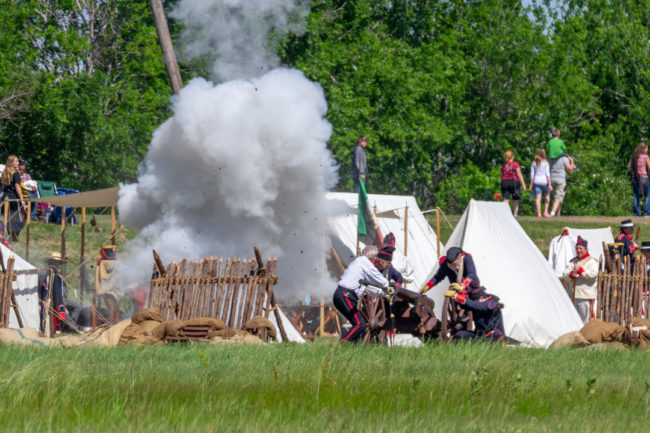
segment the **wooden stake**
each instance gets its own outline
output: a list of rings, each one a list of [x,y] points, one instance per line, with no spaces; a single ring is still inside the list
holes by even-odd
[[[321,296],[320,303],[320,318],[319,331],[321,336],[325,335],[324,334],[325,319],[323,318],[325,317],[324,310],[325,310],[324,297]]]

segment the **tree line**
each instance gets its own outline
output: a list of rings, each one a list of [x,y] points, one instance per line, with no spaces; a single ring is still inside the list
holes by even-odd
[[[490,199],[499,188],[499,169],[504,151],[512,148],[526,175],[536,149],[546,145],[551,127],[558,127],[580,171],[569,177],[564,214],[630,214],[632,192],[625,166],[636,144],[648,135],[650,75],[650,2],[597,0],[540,1],[500,0],[312,0],[305,33],[290,35],[273,47],[287,65],[299,69],[323,87],[329,105],[328,118],[334,127],[329,146],[341,167],[338,189],[352,191],[349,151],[359,135],[368,135],[369,192],[415,195],[424,207],[438,205],[451,214],[462,211],[470,198]],[[0,139],[6,152],[18,153],[30,162],[30,171],[68,187],[88,189],[134,180],[153,130],[169,116],[169,88],[147,0],[0,0]],[[184,80],[204,74],[205,61],[180,64]],[[172,36],[177,35],[182,24],[169,18]],[[523,206],[522,213],[531,212],[532,206]],[[165,9],[175,2],[165,1]]]

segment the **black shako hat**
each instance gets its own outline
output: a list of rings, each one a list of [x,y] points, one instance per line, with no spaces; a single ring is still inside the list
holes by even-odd
[[[462,252],[462,249],[458,247],[451,247],[448,251],[447,249],[446,258],[447,262],[451,263],[455,261]]]

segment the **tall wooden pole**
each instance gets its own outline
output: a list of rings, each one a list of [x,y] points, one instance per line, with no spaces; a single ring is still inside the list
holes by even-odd
[[[173,93],[178,94],[183,87],[182,81],[169,30],[163,7],[161,0],[150,0],[154,21],[162,51],[164,63],[169,77]]]

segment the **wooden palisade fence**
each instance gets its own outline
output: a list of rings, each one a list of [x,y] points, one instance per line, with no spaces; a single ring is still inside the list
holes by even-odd
[[[273,310],[282,340],[288,341],[277,307],[273,293],[273,287],[277,282],[276,274],[277,258],[269,259],[264,267],[259,251],[255,247],[256,259],[209,257],[191,261],[186,259],[169,263],[165,268],[154,250],[154,273],[152,277],[148,302],[148,308],[157,308],[166,320],[186,320],[203,317],[216,318],[224,321],[228,327],[241,328],[252,317],[258,315],[268,318]]]
[[[626,325],[632,317],[646,317],[650,299],[650,278],[646,270],[648,262],[643,256],[636,257],[634,268],[630,273],[631,267],[628,255],[621,261],[617,254],[613,259],[606,261],[606,272],[599,272],[598,285],[597,318],[607,321],[616,322],[622,325]]]
[[[0,253],[0,327],[8,328],[10,319],[11,309],[13,307],[20,329],[23,325],[13,290],[13,283],[16,279],[16,275],[14,271],[14,264],[15,260],[13,256],[8,258],[6,268],[5,268],[1,250]]]

